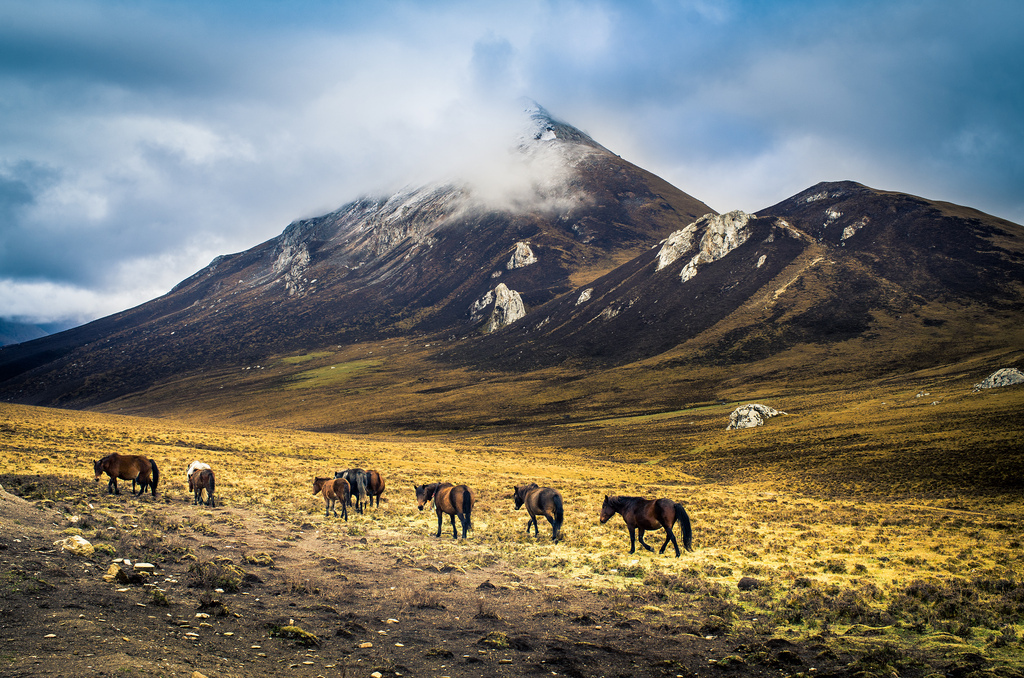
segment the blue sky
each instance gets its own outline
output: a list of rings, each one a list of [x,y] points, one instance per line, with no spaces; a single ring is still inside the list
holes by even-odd
[[[0,318],[81,322],[134,306],[163,293],[220,254],[241,251],[278,234],[291,220],[327,212],[361,195],[440,176],[485,151],[525,95],[627,159],[654,172],[720,211],[762,209],[820,181],[852,179],[875,187],[960,203],[1021,223],[1024,215],[1024,6],[1020,0],[779,0],[682,0],[455,2],[100,1],[0,0]]]

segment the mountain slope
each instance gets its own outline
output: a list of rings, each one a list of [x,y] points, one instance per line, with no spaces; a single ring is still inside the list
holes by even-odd
[[[36,404],[87,406],[141,390],[185,373],[224,366],[253,364],[271,355],[391,336],[445,333],[457,337],[497,328],[532,307],[544,304],[629,259],[674,231],[713,209],[608,151],[586,135],[535,107],[526,111],[527,124],[509,157],[498,159],[501,182],[468,181],[421,187],[384,197],[359,199],[330,214],[293,223],[279,236],[244,252],[221,257],[164,296],[139,307],[54,336],[0,350],[0,397]]]
[[[534,369],[572,360],[598,366],[620,365],[654,356],[684,345],[690,356],[678,360],[730,364],[764,359],[800,344],[830,344],[868,337],[879,346],[905,346],[901,355],[909,370],[916,354],[925,362],[943,359],[939,347],[954,341],[960,346],[944,357],[950,360],[1011,340],[1007,332],[1024,320],[1024,228],[968,208],[868,188],[853,182],[822,183],[754,215],[735,213],[699,220],[617,270],[589,284],[580,294],[556,299],[500,333],[475,340],[470,348],[448,351],[447,359],[503,365],[511,369]]]

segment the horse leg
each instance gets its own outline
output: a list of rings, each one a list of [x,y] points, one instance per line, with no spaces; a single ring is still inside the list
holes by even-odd
[[[108,483],[108,493],[115,494],[120,494],[117,484],[117,480],[116,477],[112,477]]]
[[[437,532],[435,536],[440,538],[441,534],[443,525],[443,516],[442,512],[440,508],[436,508],[436,511],[438,523],[438,528]]]
[[[529,520],[526,531],[529,536],[531,526],[534,528],[535,536],[537,535],[537,520],[535,515],[531,514],[530,522]]]
[[[663,554],[668,544],[671,542],[676,550],[676,557],[679,557],[681,553],[671,525],[666,525],[665,527],[667,534],[666,538],[658,554]]]
[[[453,539],[458,539],[458,531],[456,523],[456,514],[452,513],[451,516],[451,522],[453,530]],[[462,521],[464,530],[465,532],[465,524],[460,514],[460,521]],[[465,533],[463,536],[465,537]]]
[[[631,545],[629,553],[631,554],[635,553],[635,549],[636,529],[634,526],[628,526],[630,537],[630,541]]]
[[[554,518],[545,514],[545,517],[548,521],[552,528],[552,541],[558,541],[557,529]]]
[[[652,552],[655,550],[647,544],[644,540],[645,529],[641,528],[638,528],[638,538],[641,545],[648,551]]]

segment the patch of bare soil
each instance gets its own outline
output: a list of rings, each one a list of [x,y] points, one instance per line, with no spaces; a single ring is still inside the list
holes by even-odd
[[[797,644],[784,639],[718,635],[695,616],[691,624],[644,622],[613,608],[610,599],[557,576],[522,570],[500,562],[478,569],[439,566],[399,555],[410,540],[431,539],[427,520],[422,534],[387,532],[325,538],[319,527],[322,517],[300,526],[282,524],[251,510],[233,506],[208,509],[216,519],[216,534],[182,529],[156,539],[155,573],[147,577],[121,562],[129,580],[103,579],[113,561],[126,557],[124,539],[117,554],[72,555],[56,544],[74,524],[69,506],[31,504],[0,489],[0,676],[33,676],[224,676],[660,676],[789,675],[806,671],[818,676],[848,674],[849,661],[817,643]],[[93,505],[130,517],[145,502],[158,509],[162,519],[187,523],[200,508],[126,495],[97,497]]]

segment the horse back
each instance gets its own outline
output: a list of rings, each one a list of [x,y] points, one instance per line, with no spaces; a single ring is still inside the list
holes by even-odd
[[[332,483],[325,484],[325,494],[329,486],[334,499],[339,499],[346,500],[351,493],[351,487],[349,481],[343,478],[335,478]]]
[[[528,510],[534,513],[552,514],[561,508],[562,501],[562,497],[559,491],[552,488],[544,487],[545,488],[535,487],[527,491],[526,501]]]
[[[464,485],[453,486],[449,483],[445,483],[436,490],[434,497],[435,505],[439,507],[443,512],[453,515],[467,513],[471,510],[473,502],[473,495],[472,491],[468,486]]]

